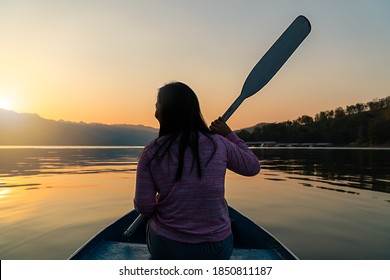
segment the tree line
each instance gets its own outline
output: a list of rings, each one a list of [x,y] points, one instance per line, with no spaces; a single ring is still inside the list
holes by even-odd
[[[244,129],[238,132],[238,136],[245,141],[274,141],[280,143],[296,143],[321,142],[332,143],[338,146],[354,145],[359,146],[390,146],[390,96],[380,99],[375,99],[365,104],[359,103],[342,108],[340,107],[333,110],[324,111],[316,114],[314,118],[308,115],[304,115],[292,121],[288,121],[257,126],[250,132]]]

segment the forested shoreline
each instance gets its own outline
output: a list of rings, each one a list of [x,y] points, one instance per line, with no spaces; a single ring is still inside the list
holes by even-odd
[[[306,115],[300,117],[295,120],[256,126],[252,131],[245,129],[238,131],[239,137],[246,141],[262,141],[266,142],[271,141],[281,143],[305,143],[309,142],[318,143],[331,143],[335,146],[390,146],[390,96],[380,99],[375,99],[367,103],[359,103],[342,108],[340,107],[333,110],[324,111],[317,114],[313,117]]]

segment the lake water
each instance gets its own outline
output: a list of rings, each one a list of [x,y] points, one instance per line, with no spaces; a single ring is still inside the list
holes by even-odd
[[[226,196],[230,205],[272,233],[296,254],[300,259],[390,259],[390,149],[286,149],[265,148],[253,150],[261,162],[263,171],[255,177],[244,177],[228,172],[226,179]],[[134,191],[137,159],[142,147],[122,147],[118,148],[96,147],[23,147],[0,147],[0,259],[66,259],[83,243],[98,231],[133,208],[132,202]]]

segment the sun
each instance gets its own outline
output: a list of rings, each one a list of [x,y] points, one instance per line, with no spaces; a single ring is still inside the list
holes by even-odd
[[[8,98],[2,97],[0,95],[0,109],[10,110],[12,109],[12,105]]]

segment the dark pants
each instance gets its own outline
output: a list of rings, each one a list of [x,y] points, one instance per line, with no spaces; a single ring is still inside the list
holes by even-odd
[[[197,244],[189,243],[185,243],[169,239],[159,235],[148,225],[147,230],[147,243],[149,251],[154,259],[188,260],[203,260],[207,259],[224,260],[229,259],[233,250],[233,236],[231,235],[227,238],[221,241],[215,242],[195,243]]]

